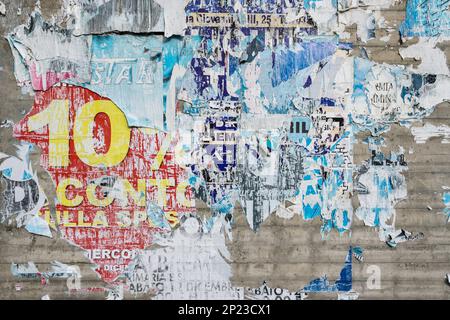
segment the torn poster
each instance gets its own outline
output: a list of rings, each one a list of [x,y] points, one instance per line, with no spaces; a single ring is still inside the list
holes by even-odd
[[[63,80],[70,79],[79,82],[85,82],[90,80],[90,37],[75,37],[71,32],[49,23],[45,22],[38,11],[34,11],[31,15],[27,25],[19,26],[11,33],[7,37],[9,43],[13,54],[15,75],[19,86],[26,87],[31,86],[33,90],[46,90],[55,84]]]
[[[229,263],[230,255],[225,244],[224,234],[220,232],[222,221],[218,220],[214,223],[212,230],[206,233],[203,227],[204,222],[194,216],[184,219],[181,227],[173,232],[170,237],[159,238],[154,240],[160,247],[139,252],[125,274],[129,291],[135,294],[144,293],[154,289],[155,294],[154,299],[174,300],[187,299],[191,300],[208,299],[235,299],[239,300],[244,298],[244,292],[243,288],[233,286],[230,280],[232,273]]]
[[[437,126],[430,123],[425,123],[424,127],[411,127],[411,133],[413,134],[415,142],[419,144],[423,144],[427,142],[430,138],[441,138],[443,143],[450,143],[450,127],[445,125],[441,125]]]
[[[354,77],[354,87],[351,108],[351,113],[355,124],[371,130],[372,134],[378,134],[388,129],[391,123],[409,124],[431,114],[435,107],[440,103],[449,99],[449,94],[447,89],[450,84],[450,79],[446,76],[427,74],[416,74],[408,72],[401,66],[391,66],[384,64],[377,64],[368,60],[355,58]]]
[[[134,257],[136,249],[142,249],[151,244],[154,234],[167,231],[153,224],[145,208],[152,209],[146,202],[153,202],[161,208],[171,225],[175,225],[184,212],[192,212],[191,193],[188,184],[182,182],[188,179],[183,169],[176,165],[174,157],[172,136],[156,131],[128,127],[124,113],[112,102],[84,88],[64,84],[52,88],[44,92],[36,92],[34,108],[14,128],[14,134],[18,139],[32,142],[42,149],[41,164],[50,174],[55,184],[58,201],[56,208],[56,221],[50,217],[49,210],[46,206],[39,210],[40,215],[52,226],[58,225],[63,238],[87,251],[89,258],[98,265],[97,271],[105,281],[112,281],[120,274]]]
[[[164,23],[163,10],[156,0],[69,0],[65,0],[65,12],[68,16],[68,25],[72,28],[75,35],[92,34],[103,34],[113,32],[146,33],[155,32],[164,32]]]
[[[417,233],[419,234],[414,234],[405,230],[401,229],[393,232],[387,235],[386,242],[389,247],[391,247],[395,248],[398,244],[403,242],[415,240],[419,240],[424,238],[424,234],[421,232]]]
[[[29,160],[29,152],[34,147],[30,144],[24,143],[18,146],[18,157],[0,154],[0,179],[2,186],[2,192],[0,206],[0,222],[10,224],[14,221],[17,227],[25,226],[25,229],[31,233],[39,235],[46,236],[51,238],[52,236],[48,223],[39,216],[39,212],[42,207],[47,204],[47,199],[38,181],[37,175],[32,169]]]
[[[391,156],[387,157],[376,149],[372,151],[372,158],[360,166],[357,170],[356,182],[358,189],[358,197],[361,205],[356,211],[356,215],[359,219],[363,220],[366,225],[377,228],[379,232],[379,237],[381,241],[385,241],[390,234],[395,231],[395,205],[401,200],[406,199],[407,195],[406,180],[402,173],[403,171],[407,170],[407,165],[404,159],[403,153],[399,153],[391,152]]]
[[[445,0],[408,0],[406,8],[406,18],[400,27],[400,33],[405,37],[412,37],[416,36],[423,37],[434,37],[442,35],[446,36],[450,35],[450,13],[448,9],[448,2]]]
[[[20,263],[11,263],[11,272],[14,277],[25,279],[36,278],[40,279],[45,285],[49,279],[65,279],[74,276],[81,278],[79,267],[74,265],[69,265],[62,263],[58,261],[52,261],[49,270],[43,272],[39,271],[34,262]]]
[[[91,63],[92,77],[89,82],[82,83],[83,86],[104,97],[111,99],[125,114],[129,127],[146,127],[164,130],[163,82],[162,43],[162,36],[108,35],[100,35],[92,37],[92,58]]]
[[[348,253],[346,256],[344,265],[337,280],[331,285],[326,275],[322,277],[313,280],[307,285],[296,292],[290,292],[289,290],[281,288],[270,288],[265,281],[262,286],[258,288],[248,288],[248,299],[265,300],[305,300],[310,293],[337,292],[339,296],[346,293],[353,297],[355,293],[352,289],[352,248],[351,246]]]
[[[370,40],[375,39],[376,34],[376,30],[384,28],[385,30],[395,32],[395,28],[387,24],[385,19],[382,14],[381,10],[386,9],[398,3],[398,0],[338,0],[338,26],[336,29],[341,39],[348,38],[349,33],[345,32],[345,28],[356,24],[357,28],[357,39],[365,43]]]
[[[324,240],[333,232],[350,236],[355,217],[377,231],[380,240],[393,247],[405,241],[424,237],[395,227],[395,205],[407,197],[405,153],[401,150],[387,155],[381,151],[383,137],[392,124],[410,125],[430,115],[438,104],[449,99],[450,82],[443,53],[437,46],[441,38],[419,41],[416,45],[401,50],[400,55],[424,60],[418,68],[376,63],[366,58],[356,58],[351,44],[341,42],[347,26],[357,23],[357,37],[364,42],[375,37],[378,28],[386,25],[379,9],[391,7],[397,1],[275,0],[177,0],[68,0],[64,2],[63,22],[45,23],[37,11],[32,14],[29,25],[17,27],[8,37],[14,57],[18,84],[34,91],[34,105],[20,122],[3,121],[1,127],[13,127],[14,138],[36,144],[41,150],[40,165],[50,173],[57,196],[56,212],[51,214],[50,207],[26,158],[2,155],[0,180],[4,186],[1,221],[16,221],[32,233],[51,236],[52,229],[58,229],[63,239],[85,251],[99,276],[108,283],[108,299],[123,299],[125,290],[135,294],[154,294],[156,299],[240,299],[252,297],[274,299],[305,299],[308,292],[333,292],[343,299],[358,297],[352,289],[352,256],[362,263],[364,256],[361,247],[350,248],[341,272],[333,281],[322,275],[297,292],[269,287],[266,282],[259,288],[235,287],[232,282],[232,268],[225,239],[232,239],[236,212],[243,212],[249,228],[258,233],[273,214],[284,219],[320,220],[320,232]],[[354,163],[354,149],[360,132],[371,134],[367,140],[372,157],[363,163]],[[448,137],[447,127],[412,127],[416,141],[423,142],[434,136]],[[421,10],[430,10],[434,6],[425,1]],[[206,213],[195,209],[196,205],[207,207]],[[404,30],[415,30],[417,20],[413,26],[404,26]]]
[[[183,18],[185,13],[185,8],[187,3],[191,0],[154,0],[162,7],[164,14],[164,35],[167,39],[174,35],[180,36],[184,36],[184,31],[187,27],[186,20]]]

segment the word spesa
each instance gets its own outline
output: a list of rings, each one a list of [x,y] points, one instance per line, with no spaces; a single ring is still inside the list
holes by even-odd
[[[144,223],[151,227],[153,227],[151,220],[149,219],[146,211],[130,211],[124,210],[116,211],[112,214],[108,214],[102,210],[85,212],[81,210],[74,211],[64,210],[65,211],[56,210],[56,224],[65,228],[86,227],[102,228],[107,227],[113,227],[126,228],[133,227],[137,228],[142,227]],[[40,213],[52,229],[56,229],[55,221],[52,218],[49,210]],[[168,221],[171,225],[175,225],[178,221],[176,211],[172,212],[169,212],[165,214]]]

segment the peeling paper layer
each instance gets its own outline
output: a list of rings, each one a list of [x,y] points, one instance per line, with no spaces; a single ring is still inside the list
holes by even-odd
[[[113,32],[124,32],[139,33],[160,32],[164,32],[164,23],[163,10],[156,0],[65,0],[65,11],[70,16],[69,25],[73,27],[75,35],[92,34],[99,34]]]
[[[18,157],[3,155],[0,159],[0,180],[3,186],[2,199],[0,206],[0,223],[11,223],[13,219],[18,227],[25,226],[26,230],[34,234],[45,236],[53,238],[48,223],[39,217],[39,213],[43,206],[47,203],[47,199],[38,181],[37,175],[32,170],[28,159],[32,146],[28,144],[22,144],[18,146]]]
[[[231,274],[231,268],[228,263],[229,253],[225,243],[224,235],[220,233],[220,226],[222,222],[218,220],[215,224],[212,231],[207,234],[202,234],[202,222],[193,217],[184,221],[182,228],[175,230],[171,238],[157,240],[160,248],[141,252],[127,270],[127,283],[132,293],[144,293],[154,289],[156,295],[153,299],[160,300],[178,300],[231,299],[243,299],[243,288],[234,287],[230,282]]]
[[[115,102],[125,114],[129,127],[146,127],[164,130],[163,81],[162,46],[162,36],[104,35],[92,37],[92,58],[91,62],[92,80],[81,85]]]
[[[436,126],[427,122],[423,127],[411,127],[411,133],[413,134],[415,142],[419,144],[424,144],[430,139],[434,137],[438,137],[442,138],[442,143],[450,143],[450,127],[444,125]]]
[[[408,0],[406,8],[406,19],[400,27],[400,33],[405,37],[423,36],[432,37],[443,35],[447,36],[450,35],[450,13],[448,9],[448,4],[446,1],[438,0]]]
[[[6,7],[4,3],[0,1],[0,15],[6,15]]]
[[[310,292],[336,293],[339,299],[355,299],[359,293],[352,291],[352,256],[360,262],[364,259],[361,247],[349,248],[342,271],[330,281],[325,275],[315,279],[296,292],[263,284],[260,288],[235,287],[232,283],[232,267],[225,237],[232,240],[235,215],[242,210],[250,230],[258,233],[272,214],[291,220],[296,214],[306,221],[320,220],[320,232],[324,240],[333,232],[350,235],[355,217],[377,231],[380,240],[393,248],[406,241],[421,240],[424,235],[397,228],[395,206],[408,197],[404,172],[408,169],[403,150],[386,155],[379,150],[392,123],[410,126],[430,115],[438,104],[449,100],[450,79],[443,53],[437,46],[444,36],[430,38],[428,32],[411,25],[411,0],[405,30],[426,34],[416,45],[401,49],[401,56],[423,60],[418,68],[376,63],[367,59],[353,57],[352,45],[342,42],[347,27],[357,24],[357,36],[363,43],[373,39],[378,28],[392,28],[383,17],[383,10],[398,2],[393,0],[265,0],[194,0],[71,0],[64,3],[64,22],[68,29],[44,22],[36,11],[28,26],[17,27],[8,38],[14,57],[18,84],[34,90],[35,100],[31,109],[17,125],[5,120],[2,127],[12,126],[15,138],[36,144],[41,150],[41,165],[52,177],[57,195],[56,214],[52,214],[23,149],[16,158],[1,154],[0,178],[5,187],[1,222],[13,221],[35,234],[51,236],[51,228],[60,230],[63,239],[85,251],[96,272],[108,285],[107,300],[124,299],[125,289],[134,294],[155,294],[157,299],[305,299]],[[11,267],[17,275],[68,276],[71,266],[56,263],[48,273],[41,273],[30,263]],[[419,144],[433,136],[448,138],[448,127],[427,125],[410,129]],[[362,163],[355,163],[353,154],[358,131],[372,134],[364,141],[373,157]],[[196,201],[207,206],[207,212],[196,210]],[[355,209],[351,199],[355,193],[360,203]]]
[[[17,27],[7,38],[13,54],[15,75],[19,86],[31,86],[35,90],[46,90],[60,81],[69,79],[80,82],[85,82],[90,80],[90,37],[76,37],[69,32],[56,26],[44,22],[39,12],[33,12],[27,25]]]
[[[365,225],[377,228],[379,232],[379,237],[381,241],[385,241],[391,233],[395,232],[395,205],[400,201],[406,199],[407,195],[406,181],[402,173],[407,169],[403,154],[392,153],[390,157],[385,157],[380,151],[372,150],[373,158],[359,168],[360,174],[357,176],[358,196],[361,206],[356,210],[356,215],[360,220],[364,221]]]
[[[186,28],[186,20],[183,18],[185,13],[185,8],[187,4],[190,0],[154,0],[163,8],[164,16],[164,37],[168,38],[174,35],[179,35],[183,36]]]
[[[422,119],[430,114],[439,103],[449,100],[449,92],[450,78],[439,75],[410,73],[400,66],[391,66],[384,64],[377,64],[368,60],[355,58],[355,78],[351,109],[352,117],[356,124],[369,128],[373,134],[378,134],[388,129],[390,123],[398,122],[403,125]]]
[[[399,52],[402,58],[413,58],[416,60],[422,60],[418,67],[414,68],[409,68],[410,72],[418,73],[425,74],[423,73],[436,74],[450,76],[450,71],[447,64],[447,59],[445,53],[436,46],[442,40],[439,38],[419,38],[419,43],[411,45],[406,48],[400,48]]]

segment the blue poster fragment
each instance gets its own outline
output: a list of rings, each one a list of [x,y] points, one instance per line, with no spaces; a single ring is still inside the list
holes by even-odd
[[[92,42],[91,81],[83,84],[83,86],[105,97],[109,98],[125,113],[129,126],[157,128],[156,129],[164,130],[163,81],[163,68],[162,57],[163,37],[158,35],[145,36],[125,35],[112,35],[102,36],[93,36]]]

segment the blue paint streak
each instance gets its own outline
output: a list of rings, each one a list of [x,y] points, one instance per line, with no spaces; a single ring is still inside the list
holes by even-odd
[[[344,267],[341,269],[340,276],[335,282],[334,284],[330,284],[329,280],[328,280],[326,275],[322,277],[312,280],[308,285],[303,288],[302,292],[349,292],[352,288],[352,247],[350,247],[345,260]]]

